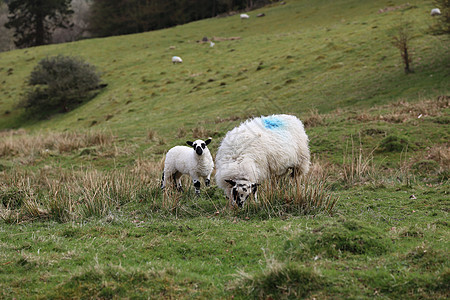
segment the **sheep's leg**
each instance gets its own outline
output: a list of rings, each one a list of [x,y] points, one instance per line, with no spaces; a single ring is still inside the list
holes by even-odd
[[[301,175],[305,175],[304,170],[302,167],[303,166],[295,166],[291,168],[292,172],[290,175],[291,178],[294,179],[295,179],[301,176]]]
[[[254,197],[255,202],[258,203],[257,190],[258,184],[252,184],[252,190]]]
[[[205,186],[208,187],[210,186],[210,178],[211,174],[209,174],[205,180]]]
[[[172,176],[175,187],[180,193],[181,191],[182,193],[183,189],[181,182],[181,178],[182,174],[178,172],[175,172]]]
[[[161,189],[164,189],[166,184],[165,175],[165,174],[163,171],[161,182]]]
[[[234,201],[231,193],[231,189],[229,188],[227,188],[225,192],[227,199],[229,199],[229,202],[230,208],[234,207]]]
[[[198,195],[200,194],[200,188],[201,184],[198,178],[194,178],[193,180],[193,184],[195,188],[195,192],[197,196]]]

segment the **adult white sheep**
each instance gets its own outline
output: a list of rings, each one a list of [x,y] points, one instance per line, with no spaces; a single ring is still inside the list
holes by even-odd
[[[181,58],[178,56],[173,56],[172,59],[173,64],[180,63],[182,63],[183,62]]]
[[[310,165],[310,153],[308,145],[308,137],[305,132],[303,124],[297,117],[290,115],[270,115],[247,120],[239,126],[228,132],[222,141],[216,156],[216,181],[218,186],[224,190],[232,205],[242,206],[252,192],[256,198],[257,186],[272,176],[281,176],[287,174],[291,169],[293,176],[307,173]]]
[[[251,17],[247,14],[243,13],[241,15],[240,13],[240,18],[243,19],[248,19]]]
[[[431,16],[434,16],[441,15],[441,12],[439,8],[433,8],[431,11]]]
[[[192,178],[197,196],[200,192],[200,178],[203,178],[206,186],[210,186],[210,179],[214,166],[213,160],[210,152],[207,146],[211,141],[211,137],[205,141],[201,140],[197,140],[193,142],[187,140],[187,144],[192,147],[182,146],[175,146],[168,151],[165,158],[164,171],[162,177],[161,188],[164,189],[168,178],[172,178],[177,189],[181,191],[182,190],[181,177],[184,174],[188,174]]]

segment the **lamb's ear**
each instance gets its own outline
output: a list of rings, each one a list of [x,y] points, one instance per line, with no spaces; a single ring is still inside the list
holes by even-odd
[[[190,146],[192,147],[193,146],[193,142],[191,141],[187,141],[186,143]]]
[[[233,187],[236,185],[236,182],[232,180],[227,179],[224,181],[228,183]]]
[[[208,138],[205,142],[206,145],[209,145],[212,139],[210,138]]]

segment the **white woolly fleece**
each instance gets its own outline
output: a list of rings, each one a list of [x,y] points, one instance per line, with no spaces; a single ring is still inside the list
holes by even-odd
[[[297,117],[290,115],[274,115],[270,116],[254,118],[246,121],[239,126],[228,132],[222,141],[216,156],[216,183],[221,188],[229,195],[230,185],[224,181],[228,179],[235,180],[246,180],[252,183],[260,183],[272,175],[280,176],[286,174],[290,168],[296,167],[304,174],[308,172],[310,163],[310,152],[308,146],[308,138],[305,132],[303,124]]]
[[[197,155],[193,148],[185,146],[175,146],[168,151],[166,155],[165,161],[164,172],[166,178],[177,172],[184,174],[189,174],[193,180],[197,180],[201,177],[206,178],[211,175],[214,165],[212,157],[210,152],[208,148],[203,149],[203,155]]]

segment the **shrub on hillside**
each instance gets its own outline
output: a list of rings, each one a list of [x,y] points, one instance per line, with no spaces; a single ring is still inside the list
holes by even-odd
[[[396,29],[396,33],[393,37],[392,43],[400,52],[401,57],[404,65],[404,70],[406,74],[413,73],[411,66],[412,62],[412,50],[410,44],[410,42],[413,36],[412,30],[413,28],[412,23],[406,22],[399,25]]]
[[[57,55],[59,56],[45,58],[41,60],[31,73],[28,82],[31,87],[27,92],[25,97],[18,106],[33,112],[46,115],[57,112],[66,112],[74,108],[83,102],[92,98],[97,90],[106,85],[100,85],[100,77],[95,67],[79,58]]]

